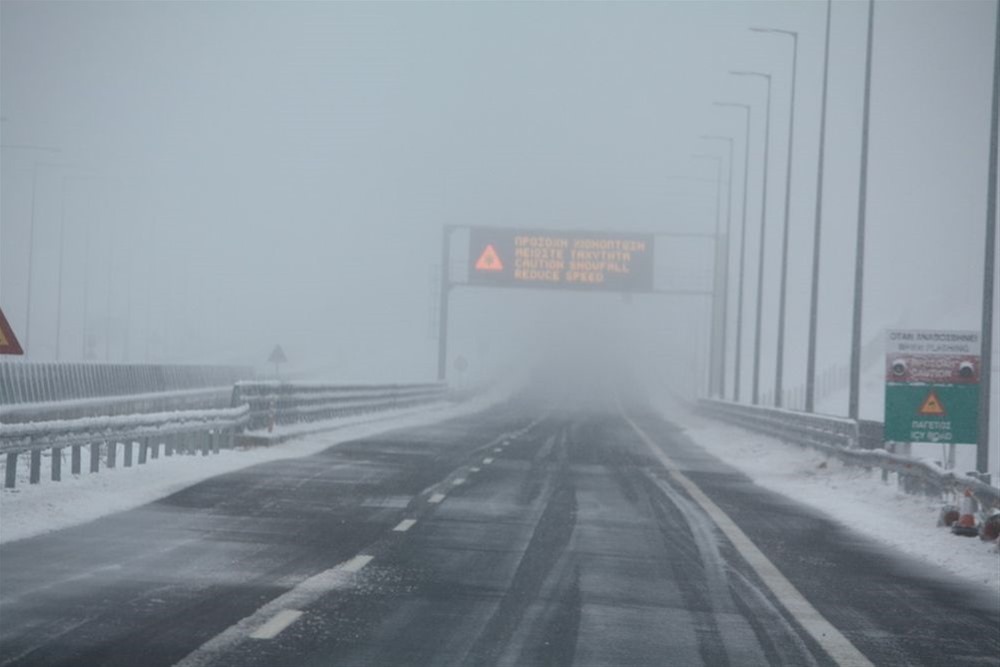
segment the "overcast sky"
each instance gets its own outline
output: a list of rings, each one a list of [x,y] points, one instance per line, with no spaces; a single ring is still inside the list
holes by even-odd
[[[780,231],[783,222],[792,40],[748,31],[754,25],[800,32],[791,203],[786,387],[802,384],[815,195],[825,2],[746,2],[494,3],[4,2],[0,7],[0,110],[3,118],[0,304],[34,359],[55,359],[60,358],[259,364],[279,342],[297,368],[321,370],[335,379],[431,379],[435,369],[436,277],[443,224],[657,232],[713,231],[715,221],[715,165],[692,154],[725,154],[725,143],[700,141],[702,133],[736,137],[732,294],[735,318],[744,136],[741,111],[714,107],[713,100],[754,105],[750,145],[744,362],[751,351],[761,200],[765,89],[761,80],[729,76],[731,68],[773,72],[763,338],[763,376],[773,383]],[[966,330],[979,324],[996,1],[888,2],[876,3],[864,336],[872,340],[885,326]],[[707,336],[705,299],[494,290],[462,288],[452,293],[454,354],[467,354],[475,371],[551,353],[551,342],[572,337],[592,354],[638,350],[672,368],[692,368]],[[857,196],[867,3],[833,3],[820,320],[821,368],[847,363]],[[705,281],[710,254],[665,235],[659,240],[658,286]],[[27,329],[29,244],[32,248],[30,335]]]

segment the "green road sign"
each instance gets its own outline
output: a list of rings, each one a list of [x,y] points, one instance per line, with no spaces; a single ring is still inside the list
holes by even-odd
[[[973,444],[977,443],[978,384],[937,385],[889,383],[886,387],[885,404],[885,440],[891,442],[939,442],[949,444]]]
[[[889,442],[925,442],[955,444],[977,444],[980,367],[979,332],[958,331],[887,331],[886,378],[884,428],[884,441]]]

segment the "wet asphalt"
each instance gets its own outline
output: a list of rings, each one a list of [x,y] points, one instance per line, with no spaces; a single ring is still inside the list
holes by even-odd
[[[211,479],[141,508],[67,530],[0,546],[0,665],[362,666],[779,665],[838,665],[741,553],[654,455],[618,408],[577,410],[522,402],[504,404],[477,415],[341,444],[310,457],[268,463]],[[874,544],[811,509],[755,486],[747,478],[692,444],[679,428],[642,409],[627,410],[628,416],[742,530],[810,604],[874,665],[1000,665],[1000,600]]]

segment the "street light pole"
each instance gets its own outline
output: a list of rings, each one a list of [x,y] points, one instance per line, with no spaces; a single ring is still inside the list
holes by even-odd
[[[721,319],[719,310],[721,302],[720,294],[721,290],[719,252],[719,239],[721,223],[721,182],[722,158],[716,155],[701,154],[692,156],[696,159],[708,159],[714,161],[716,166],[716,176],[715,180],[716,192],[714,250],[712,299],[709,356],[709,397],[719,396],[719,377],[721,365],[721,357],[720,348],[724,347],[724,343],[720,344]]]
[[[727,102],[715,102],[715,106],[742,108],[745,112],[746,127],[745,132],[744,171],[742,201],[740,255],[738,277],[739,282],[735,347],[734,382],[734,401],[738,402],[740,398],[742,361],[741,356],[742,346],[745,270],[747,216],[747,203],[750,131],[751,119],[751,106],[747,104]]]
[[[764,266],[766,233],[767,189],[769,146],[770,112],[771,101],[772,79],[771,74],[748,71],[734,71],[730,74],[738,76],[752,76],[765,78],[767,85],[767,99],[765,117],[765,133],[764,142],[762,198],[759,252],[758,263],[758,278],[754,354],[752,404],[757,405],[759,401],[760,358],[762,314]]]
[[[720,254],[722,258],[721,266],[722,272],[722,302],[719,393],[720,398],[725,398],[726,390],[726,362],[728,341],[729,285],[730,245],[732,222],[732,186],[734,141],[733,137],[714,135],[702,135],[702,140],[711,140],[724,141],[728,143],[727,207],[727,214],[726,231]]]
[[[63,176],[62,180],[61,197],[60,223],[59,246],[59,263],[57,275],[57,307],[55,328],[56,344],[56,361],[61,361],[61,330],[62,308],[62,294],[65,246],[66,191],[67,177]]]
[[[793,50],[787,150],[785,200],[782,245],[782,251],[776,365],[775,394],[775,407],[781,407],[783,402],[783,368],[787,287],[791,179],[792,173],[796,83],[797,73],[797,57],[798,33],[794,31],[770,28],[751,28],[752,31],[784,35],[792,37]]]
[[[27,265],[26,292],[26,313],[25,317],[24,352],[27,357],[32,343],[30,335],[32,296],[32,282],[36,216],[38,181],[38,171],[39,163],[34,163],[32,173],[32,192]]]
[[[828,83],[831,14],[832,10],[832,0],[827,0],[823,73],[816,195],[811,290],[806,381],[805,411],[811,413],[815,411],[815,381],[819,272],[821,256],[821,233],[823,185]]]
[[[859,414],[860,365],[865,237],[870,110],[870,99],[874,8],[874,0],[869,0],[863,114],[860,179],[859,184],[859,207],[856,244],[851,356],[850,365],[850,381],[848,418],[858,420]]]
[[[58,166],[35,162],[32,165],[32,188],[28,254],[27,265],[25,330],[22,345],[25,356],[29,354],[30,336],[31,294],[32,261],[33,257],[35,222],[35,211],[37,191],[38,173],[39,166]],[[31,144],[0,144],[0,149],[5,149],[61,153],[62,149],[55,147]],[[0,120],[7,122],[7,118],[3,116]]]

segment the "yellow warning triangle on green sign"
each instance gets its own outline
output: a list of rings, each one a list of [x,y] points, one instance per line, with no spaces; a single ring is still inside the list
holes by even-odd
[[[931,391],[919,409],[919,413],[923,415],[942,416],[946,413],[935,391]]]

